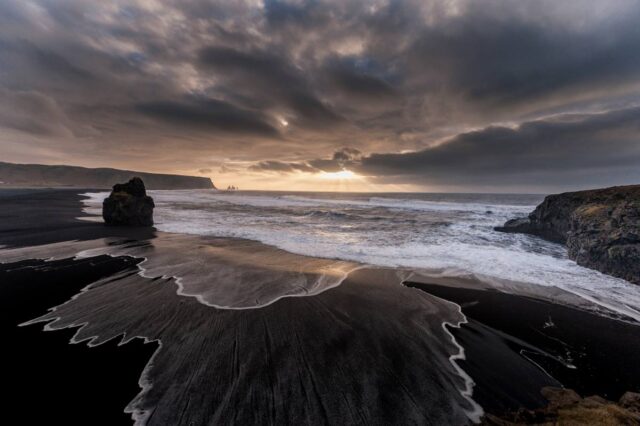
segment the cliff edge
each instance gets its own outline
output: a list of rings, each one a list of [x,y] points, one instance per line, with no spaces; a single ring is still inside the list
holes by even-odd
[[[11,187],[69,187],[92,188],[111,188],[113,182],[127,181],[134,176],[142,178],[146,184],[146,188],[151,190],[158,189],[166,190],[171,189],[216,189],[213,183],[209,177],[151,173],[105,168],[87,168],[75,166],[58,165],[19,164],[0,162],[0,188],[4,186]]]
[[[566,244],[569,257],[579,264],[629,281],[640,285],[640,185],[631,185],[550,195],[526,218],[518,218],[507,221],[502,227],[496,227],[496,231],[532,234],[552,241]]]

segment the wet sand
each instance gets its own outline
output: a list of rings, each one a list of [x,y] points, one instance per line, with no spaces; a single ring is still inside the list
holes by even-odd
[[[344,262],[293,255],[256,242],[169,234],[149,229],[110,228],[95,222],[82,221],[78,190],[0,191],[0,252],[2,301],[19,315],[4,322],[20,340],[9,349],[16,366],[17,386],[42,389],[23,405],[48,406],[47,394],[56,394],[51,417],[72,415],[97,424],[96,411],[111,424],[131,424],[127,410],[139,424],[466,424],[480,417],[478,402],[488,411],[497,413],[520,406],[535,407],[545,403],[538,392],[542,386],[563,384],[601,394],[618,392],[639,377],[635,367],[624,369],[638,352],[638,326],[519,296],[470,289],[467,281],[447,287],[424,284],[403,285],[411,271],[367,267]],[[78,358],[72,358],[63,347],[78,349]],[[69,336],[80,345],[66,345]],[[548,318],[555,326],[543,327]],[[606,366],[612,359],[617,367]]]
[[[63,260],[53,262],[29,261],[8,265],[0,265],[0,331],[3,337],[2,363],[3,405],[6,417],[23,419],[22,424],[42,425],[47,424],[76,425],[86,424],[105,425],[131,424],[130,416],[121,410],[139,391],[138,376],[157,346],[137,340],[123,347],[111,342],[96,348],[89,348],[85,345],[70,345],[69,341],[76,331],[67,330],[56,333],[43,333],[40,327],[17,327],[20,323],[47,312],[48,308],[63,303],[77,293],[85,286],[103,277],[125,270],[136,270],[134,260],[126,258],[115,259],[105,256],[77,261]]]
[[[92,189],[0,189],[0,247],[26,247],[65,241],[82,241],[108,237],[116,237],[140,239],[153,238],[154,232],[152,228],[125,229],[114,227],[107,227],[98,223],[78,220],[78,217],[87,216],[82,211],[81,201],[84,197],[79,195]]]
[[[610,400],[618,400],[625,391],[640,391],[640,364],[634,361],[640,353],[640,327],[636,324],[596,315],[590,312],[561,304],[489,290],[480,290],[406,281],[407,285],[460,305],[470,322],[461,328],[452,331],[458,342],[466,349],[467,359],[460,364],[476,382],[474,397],[486,410],[493,413],[517,409],[521,404],[532,409],[545,403],[535,387],[561,385],[573,389],[582,395],[599,395]],[[520,355],[520,359],[502,356],[508,352]]]
[[[275,278],[263,282],[285,282],[279,289],[284,297],[273,297],[271,286],[262,286],[261,294],[274,299],[247,310],[243,297],[232,297],[237,309],[218,309],[201,302],[221,293],[202,288],[202,282],[192,287],[202,295],[178,296],[179,286],[174,277],[146,277],[125,271],[94,282],[90,288],[41,318],[47,330],[73,328],[75,342],[85,342],[99,350],[104,342],[127,341],[138,336],[161,344],[141,376],[142,392],[126,407],[140,423],[164,425],[169,424],[464,424],[479,414],[477,407],[463,393],[469,386],[449,358],[460,351],[442,327],[443,320],[456,324],[464,319],[455,306],[402,286],[398,271],[369,269],[352,272],[346,280],[312,295],[308,290],[317,284],[317,276],[307,271],[329,263],[297,256],[285,260],[295,267],[283,274],[283,252],[262,247],[250,273],[246,273],[247,265],[237,259],[239,250],[257,251],[257,243],[231,241],[214,243],[210,240],[153,233],[153,238],[142,239],[110,235],[113,228],[90,222],[79,224],[67,218],[78,216],[76,195],[67,192],[68,204],[54,213],[68,216],[53,224],[59,232],[48,232],[38,241],[39,228],[0,233],[0,243],[13,247],[0,253],[0,259],[16,261],[8,252],[45,257],[67,256],[74,246],[86,251],[95,243],[96,249],[141,250],[150,258],[159,253],[161,259],[174,259],[199,249],[198,261],[188,267],[211,272],[211,260],[230,259],[227,268],[213,268],[218,274],[210,276],[209,286],[227,288],[234,279],[238,288],[248,288],[257,279],[269,274]],[[66,380],[45,384],[51,389],[65,389]],[[70,244],[63,242],[77,233],[85,236]],[[45,263],[50,270],[61,264],[54,261]],[[37,195],[46,208],[46,194]],[[37,329],[37,325],[24,325],[22,329]],[[231,255],[222,255],[226,243]],[[87,389],[97,386],[87,379]],[[290,293],[302,283],[303,290]],[[20,233],[26,235],[26,243],[20,240]],[[69,411],[77,404],[69,400]],[[49,195],[59,200],[60,192]],[[123,396],[116,388],[111,392]],[[46,274],[40,281],[47,284]]]

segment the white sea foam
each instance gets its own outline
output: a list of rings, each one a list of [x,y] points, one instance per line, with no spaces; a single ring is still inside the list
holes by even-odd
[[[458,353],[450,355],[449,359],[458,375],[462,377],[465,383],[464,389],[460,390],[461,395],[469,402],[471,409],[465,411],[470,420],[475,424],[479,424],[484,413],[484,409],[473,399],[473,390],[475,383],[471,377],[459,366],[458,361],[461,360],[466,360],[466,356],[465,349],[458,343],[453,334],[449,331],[448,327],[459,328],[464,324],[468,323],[467,317],[463,314],[460,306],[454,303],[442,299],[444,302],[454,304],[463,320],[456,323],[444,322],[442,324],[442,328],[449,337],[458,350]]]
[[[169,232],[253,239],[297,254],[346,260],[381,266],[445,271],[449,275],[473,275],[485,281],[512,281],[544,286],[556,286],[592,302],[640,321],[640,293],[637,286],[580,266],[567,258],[565,247],[525,235],[497,233],[492,228],[510,218],[524,215],[533,209],[535,202],[528,204],[517,198],[463,197],[448,199],[444,195],[433,199],[408,196],[396,197],[356,195],[351,196],[323,194],[302,195],[225,193],[200,190],[183,191],[151,191],[157,207],[154,213],[157,229]],[[86,203],[88,213],[96,213],[106,193],[92,193]]]

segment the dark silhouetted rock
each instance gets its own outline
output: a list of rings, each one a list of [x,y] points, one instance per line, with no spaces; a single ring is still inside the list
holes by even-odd
[[[548,196],[527,218],[513,219],[494,229],[504,232],[526,233],[539,236],[548,240],[566,244],[569,257],[581,265],[640,284],[640,185],[634,185],[586,191],[572,192]]]
[[[528,218],[516,218],[508,221],[501,227],[497,227],[493,229],[504,232],[521,233],[531,233],[531,224]]]
[[[143,181],[138,177],[134,177],[127,183],[114,185],[111,194],[103,202],[103,219],[107,225],[136,226],[153,226],[153,209],[155,205],[152,198],[146,195],[146,190]]]

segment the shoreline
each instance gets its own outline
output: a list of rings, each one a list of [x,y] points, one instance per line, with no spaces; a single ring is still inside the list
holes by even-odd
[[[3,357],[5,384],[11,390],[5,399],[7,408],[28,417],[30,423],[39,424],[55,423],[66,424],[86,424],[87,419],[94,419],[90,423],[109,425],[130,424],[130,416],[123,412],[122,408],[138,391],[137,374],[155,350],[154,345],[145,345],[140,340],[121,347],[115,342],[109,342],[99,347],[69,344],[75,330],[66,330],[59,333],[45,333],[37,326],[19,327],[18,324],[45,313],[52,306],[62,303],[99,277],[131,269],[134,264],[131,260],[103,257],[77,261],[66,259],[53,262],[27,261],[16,264],[9,270],[5,264],[0,265],[0,302],[2,314],[0,324],[6,346]],[[101,412],[97,418],[95,412]]]
[[[398,268],[432,276],[444,272],[456,280],[463,281],[467,275],[473,277],[474,285],[490,286],[525,295],[532,294],[544,298],[550,293],[560,296],[571,304],[574,304],[615,317],[628,317],[640,323],[639,299],[636,286],[622,280],[580,267],[567,259],[560,263],[554,263],[557,255],[561,258],[562,254],[552,250],[562,250],[559,245],[553,244],[554,248],[546,247],[544,259],[532,253],[525,254],[532,266],[522,266],[523,252],[516,250],[512,253],[501,248],[501,256],[495,259],[495,253],[478,265],[468,264],[463,255],[453,264],[448,260],[441,259],[437,249],[435,255],[438,260],[433,264],[428,255],[418,263],[414,261],[404,262],[403,258],[413,258],[413,253],[403,253],[407,255],[392,261],[386,259],[367,256],[368,249],[360,244],[355,244],[360,250],[346,250],[338,256],[336,251],[326,251],[324,238],[315,236],[309,241],[294,231],[292,235],[286,236],[287,230],[279,227],[275,221],[276,233],[263,227],[262,232],[236,232],[234,226],[242,228],[243,224],[231,221],[232,227],[221,227],[215,215],[207,214],[209,207],[196,200],[193,207],[211,220],[214,224],[210,230],[202,220],[195,220],[193,229],[176,222],[175,215],[181,212],[181,204],[184,200],[178,196],[178,204],[172,207],[170,195],[166,200],[158,193],[160,201],[158,213],[160,217],[158,228],[164,232],[175,233],[203,238],[212,235],[236,241],[258,242],[277,249],[307,257],[370,264],[380,267]],[[89,214],[100,214],[100,203],[96,201],[104,197],[95,193],[86,193],[87,199],[83,199],[84,211]],[[520,260],[515,261],[515,270],[520,271],[522,276],[504,272],[511,261],[504,262],[510,255]],[[319,207],[312,206],[310,211],[294,211],[294,217],[303,217],[321,212],[328,214]],[[212,211],[237,212],[238,206],[233,207],[212,207]],[[500,266],[500,272],[495,273],[485,266],[491,264],[490,258]],[[239,205],[260,206],[264,201],[242,201]],[[274,213],[268,202],[263,213],[268,217]],[[543,240],[537,241],[523,241],[515,244],[535,245]],[[343,201],[333,200],[328,205],[342,205]],[[313,243],[315,237],[322,249],[316,249]],[[487,232],[493,235],[503,235],[489,228]],[[320,221],[318,226],[332,226],[331,224]],[[367,200],[355,200],[355,206],[361,201],[368,204]],[[355,238],[362,238],[361,232],[356,232]],[[353,213],[343,212],[338,214],[348,216]],[[453,252],[447,259],[458,256]],[[428,269],[424,269],[424,265],[434,265]],[[373,251],[381,248],[374,244]],[[307,231],[314,233],[312,225]],[[296,243],[302,237],[303,244]],[[458,262],[460,262],[460,269],[456,270]],[[296,200],[310,200],[293,197]],[[262,214],[255,211],[251,215]],[[541,280],[537,276],[547,276]],[[453,243],[460,243],[454,238]],[[446,247],[445,243],[438,246]],[[277,204],[281,201],[273,200]],[[380,205],[389,205],[385,202]],[[549,279],[555,275],[555,279]]]
[[[475,396],[486,407],[491,405],[485,395],[490,389],[510,389],[508,380],[498,383],[482,382],[483,375],[475,372],[484,369],[488,365],[505,367],[505,364],[490,361],[478,362],[483,356],[473,342],[480,334],[485,339],[505,344],[554,380],[544,383],[544,386],[564,386],[584,395],[598,395],[616,401],[624,392],[640,390],[637,379],[640,375],[640,368],[627,362],[636,353],[640,353],[640,326],[564,305],[500,292],[421,283],[408,281],[404,284],[457,304],[469,319],[469,325],[451,331],[472,354],[463,363],[467,373],[478,378]],[[518,407],[496,398],[499,403],[493,410],[511,411]],[[540,395],[536,395],[540,404],[545,401]],[[511,390],[511,395],[520,389]],[[523,396],[521,402],[529,397]],[[526,408],[537,408],[533,405]]]
[[[244,404],[238,386],[253,395],[255,384],[240,372],[247,368],[264,381],[263,393],[275,397],[274,383],[293,380],[294,374],[309,378],[286,389],[306,395],[307,386],[318,387],[319,374],[329,374],[321,365],[340,353],[333,365],[353,365],[354,371],[331,377],[324,385],[327,392],[349,388],[359,381],[367,385],[356,392],[374,401],[341,401],[318,395],[320,405],[294,409],[296,416],[307,419],[332,417],[320,406],[332,405],[331,411],[356,419],[383,418],[408,421],[452,418],[464,411],[471,420],[477,420],[475,402],[494,415],[518,406],[537,407],[545,403],[539,392],[542,385],[559,385],[554,368],[547,377],[546,349],[526,333],[505,333],[487,318],[487,305],[506,312],[505,303],[483,302],[478,307],[451,296],[445,286],[409,282],[421,273],[402,268],[383,268],[325,259],[308,258],[248,240],[169,234],[153,230],[113,228],[77,218],[82,215],[82,196],[74,191],[40,192],[36,198],[41,202],[48,197],[57,199],[52,210],[39,209],[16,221],[36,227],[11,227],[10,222],[0,226],[0,258],[10,252],[31,256],[40,253],[75,259],[41,261],[52,269],[61,262],[92,262],[107,255],[114,262],[130,262],[136,273],[121,278],[113,274],[93,282],[92,286],[43,316],[26,322],[46,321],[46,330],[59,330],[70,327],[83,348],[107,347],[115,342],[118,349],[141,339],[158,342],[137,379],[139,393],[125,408],[138,423],[187,422],[172,416],[193,390],[174,393],[170,403],[162,393],[173,392],[157,364],[169,369],[171,357],[183,358],[191,345],[210,347],[206,340],[191,339],[189,324],[210,324],[200,333],[216,333],[218,344],[207,351],[219,361],[197,358],[222,378],[207,403],[216,407],[215,411],[190,413],[191,421],[230,415],[256,419],[241,411]],[[363,411],[363,404],[375,403],[379,386],[369,383],[374,377],[388,382],[400,395],[390,395],[385,410],[377,413]],[[255,358],[255,347],[241,352],[247,361],[235,353],[237,345],[264,341],[264,349],[274,363],[285,363],[286,368],[263,365],[265,360]],[[490,285],[481,283],[481,291],[462,278],[442,279],[467,295],[494,295]],[[301,333],[293,347],[294,360],[282,359],[291,329]],[[266,400],[256,396],[273,420],[291,419],[293,413],[274,411]],[[443,392],[452,399],[440,414],[423,410],[433,406]],[[341,278],[328,283],[321,281],[327,272],[348,267]],[[23,193],[13,200],[18,213],[33,203]],[[533,299],[524,295],[508,294],[513,305],[528,306]],[[488,365],[512,365],[498,382]],[[164,314],[167,308],[187,323],[180,326]],[[194,341],[179,351],[175,348],[182,335]],[[597,316],[574,309],[566,322],[584,315]],[[559,302],[577,302],[558,289]],[[220,297],[231,297],[225,306],[210,303]],[[512,313],[502,322],[523,322]],[[183,368],[193,368],[192,361],[184,359]],[[46,216],[45,223],[33,220],[34,216]],[[248,334],[240,339],[234,334],[241,330]],[[376,353],[379,358],[354,358]],[[264,323],[264,330],[250,324],[255,322]],[[635,331],[638,326],[614,326]],[[110,317],[95,311],[109,309]],[[402,358],[389,355],[401,350]],[[534,355],[524,356],[522,350],[532,351]],[[148,305],[164,307],[159,312]],[[560,310],[573,308],[555,304]],[[411,401],[422,400],[422,408]],[[267,369],[273,376],[262,377]],[[50,232],[41,233],[45,224]],[[523,372],[530,376],[523,381]]]
[[[177,287],[173,279],[163,278],[149,279],[136,274],[120,280],[94,283],[95,286],[46,315],[47,328],[54,329],[86,323],[82,328],[74,328],[75,340],[80,341],[98,336],[92,343],[107,342],[119,335],[142,336],[152,340],[160,340],[163,344],[140,377],[143,388],[130,407],[135,418],[142,418],[148,410],[154,411],[153,418],[147,420],[149,424],[162,424],[188,421],[171,417],[184,409],[178,407],[194,391],[186,389],[172,397],[169,404],[156,399],[167,390],[166,378],[171,377],[157,371],[158,365],[164,365],[178,353],[178,360],[189,350],[181,343],[179,353],[175,344],[176,336],[205,337],[212,332],[227,334],[242,325],[251,336],[239,340],[230,335],[226,344],[219,342],[205,351],[212,354],[221,352],[205,361],[208,366],[203,370],[219,371],[214,375],[224,382],[217,385],[206,398],[223,398],[214,404],[206,404],[201,407],[220,407],[216,410],[233,410],[224,415],[244,416],[249,423],[252,415],[271,416],[280,423],[285,419],[329,419],[340,413],[358,424],[357,418],[384,418],[414,422],[420,419],[457,419],[456,424],[466,417],[461,408],[468,404],[456,389],[463,387],[462,378],[458,377],[448,360],[451,351],[456,350],[441,337],[434,340],[430,332],[416,340],[403,338],[402,321],[392,318],[378,318],[379,326],[367,325],[376,309],[389,304],[396,306],[393,310],[401,316],[405,315],[399,307],[411,303],[428,308],[433,313],[415,319],[438,335],[443,334],[440,318],[449,308],[438,314],[445,306],[422,297],[412,301],[401,295],[396,295],[397,284],[384,283],[374,274],[359,270],[349,276],[348,282],[310,297],[284,297],[259,309],[231,310],[217,310],[176,294]],[[254,413],[242,409],[243,404],[239,400],[231,406],[223,402],[231,396],[236,399],[244,394],[233,389],[240,383],[250,394],[261,395],[258,401],[268,404],[264,397],[275,392],[270,386],[259,391],[264,385],[254,382],[258,378],[271,382],[264,374],[276,374],[276,378],[290,383],[285,389],[299,393],[292,401],[304,401],[303,394],[319,386],[326,389],[316,396],[317,401],[307,406],[295,405],[286,411],[272,411],[266,406]],[[240,360],[235,354],[229,359],[226,353],[237,345],[246,345],[269,337],[264,343],[268,353],[275,350],[273,361],[279,363],[285,361],[278,353],[287,345],[292,326],[298,331],[291,365],[273,370],[274,366],[260,366],[266,360],[256,357],[255,349],[245,349],[242,370],[250,369],[254,378],[251,382],[228,375],[227,367],[220,371],[214,366],[224,360]],[[136,318],[164,315],[169,306],[183,311],[181,324],[170,322],[175,329],[169,337],[158,336],[156,331],[144,330],[139,327],[166,329],[161,318],[145,324],[135,320],[136,328],[131,329],[132,322],[122,322],[120,331],[113,323],[104,329],[100,323],[125,318],[127,314],[117,312],[123,308]],[[396,364],[387,364],[386,355],[380,358],[380,343],[385,347],[403,348],[413,361],[396,358]],[[88,235],[101,237],[114,229],[93,223],[82,222],[71,225],[73,233],[77,233],[77,228],[94,227]],[[14,234],[9,234],[13,247],[23,247],[23,255],[32,256],[33,233],[27,230],[25,244]],[[191,322],[188,318],[198,321],[216,321],[205,328],[207,332],[185,334],[183,329]],[[345,366],[328,375],[318,376],[328,359],[337,356],[339,360],[329,364]],[[368,382],[375,377],[388,383],[391,389],[398,389],[388,394],[378,394],[378,386]],[[334,389],[346,389],[362,382],[363,389],[350,393],[347,399],[332,393]],[[42,257],[66,254],[60,249],[70,234],[64,229],[59,235],[55,252]],[[70,196],[67,217],[77,217],[78,195]],[[86,235],[69,244],[69,253],[76,250],[78,245],[91,245],[92,240]],[[365,304],[358,287],[367,285],[373,292]],[[417,382],[414,373],[403,365],[412,365],[427,375]],[[87,319],[74,316],[100,314],[108,307],[109,317]],[[433,404],[415,405],[413,393],[426,401],[433,400]],[[189,414],[194,422],[206,414],[196,411]],[[385,271],[392,283],[397,280],[395,271]],[[160,291],[156,296],[149,294],[138,299],[136,293]],[[101,297],[94,308],[86,299]],[[342,320],[359,312],[360,320]],[[352,334],[351,327],[364,327],[361,333]],[[163,239],[154,232],[153,243],[161,243]],[[162,311],[149,310],[150,305],[164,306]],[[267,258],[272,260],[279,251],[268,248],[271,253]],[[132,311],[130,307],[138,301],[145,303]],[[352,358],[356,354],[372,353],[367,357]],[[265,330],[249,325],[265,323]],[[427,368],[433,362],[442,366],[435,369]],[[430,412],[429,406],[442,407],[436,412]],[[144,388],[147,376],[153,387]],[[292,322],[292,318],[306,318],[304,322]],[[256,276],[249,273],[247,279],[250,284]],[[56,244],[49,237],[41,243]],[[187,246],[179,245],[177,249],[184,253]],[[4,234],[0,233],[0,242],[7,241]],[[67,224],[62,219],[57,226],[63,227]],[[258,243],[251,243],[249,249],[254,250]],[[154,297],[159,297],[157,303],[151,302]],[[418,344],[422,349],[410,348]],[[185,366],[191,362],[187,356]],[[375,415],[372,411],[382,410]]]

